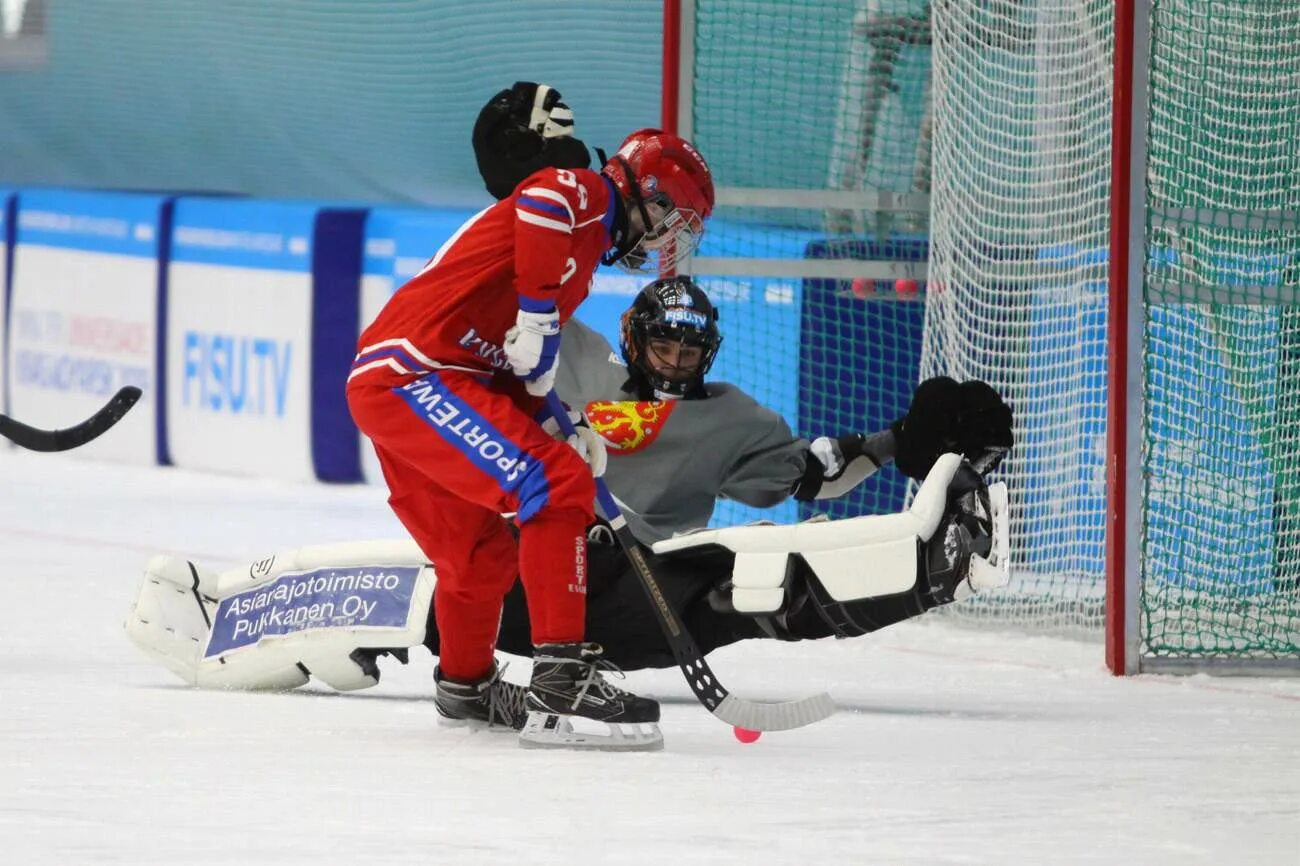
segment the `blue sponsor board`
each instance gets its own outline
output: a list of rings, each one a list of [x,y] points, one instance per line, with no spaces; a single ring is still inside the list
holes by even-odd
[[[15,225],[16,191],[8,188],[0,187],[0,412],[8,414],[8,385],[7,366],[8,362],[9,296],[12,273],[13,249],[13,230]]]
[[[1070,284],[1070,272],[1064,269],[1061,284],[1045,283],[1034,288],[1028,319],[1027,345],[1032,348],[1015,362],[1026,380],[1019,401],[1013,401],[1019,435],[1014,447],[1015,459],[1023,469],[1011,492],[1026,536],[1035,542],[1026,546],[1020,565],[1032,571],[1101,577],[1104,569],[1107,367],[1107,286],[1103,283]]]
[[[173,263],[189,262],[255,269],[310,272],[315,217],[322,207],[316,202],[279,202],[243,199],[187,197],[177,203],[172,236],[171,259]]]
[[[160,210],[169,197],[153,195],[55,190],[23,191],[18,212],[15,239],[18,244],[53,247],[149,258],[157,258],[162,232],[159,222]]]
[[[368,211],[365,219],[359,327],[363,328],[371,322],[394,292],[419,272],[435,254],[476,212],[463,209],[374,208]]]
[[[319,203],[194,197],[180,199],[176,205],[171,247],[168,310],[168,443],[170,456],[180,466],[333,481],[360,479],[357,433],[347,409],[343,386],[354,352],[365,210],[324,206]]]
[[[1148,306],[1147,340],[1161,351],[1146,354],[1145,507],[1144,560],[1147,580],[1205,593],[1227,590],[1238,597],[1274,592],[1275,562],[1284,562],[1292,556],[1283,546],[1291,540],[1275,522],[1285,490],[1287,458],[1275,447],[1288,439],[1285,394],[1295,389],[1279,363],[1280,335],[1279,306],[1240,305],[1227,314],[1206,305],[1167,304]]]
[[[237,593],[221,600],[215,614],[204,658],[210,659],[227,652],[256,644],[261,638],[337,628],[402,628],[406,626],[420,566],[358,566],[346,568],[322,568],[306,572],[284,574],[267,584]]]
[[[1258,302],[1267,288],[1279,285],[1281,257],[1213,255],[1203,263],[1205,280],[1161,284],[1179,255],[1169,248],[1150,251],[1143,345],[1143,379],[1129,384],[1144,391],[1143,513],[1127,517],[1143,529],[1145,580],[1201,592],[1229,591],[1238,597],[1272,592],[1279,543],[1275,497],[1280,480],[1269,442],[1288,421],[1279,399],[1293,384],[1286,381],[1281,363],[1280,305]],[[1060,269],[1060,280],[1046,279],[1034,288],[1022,374],[1027,378],[1016,411],[1019,436],[1014,452],[1022,470],[1011,492],[1019,532],[1032,541],[1019,552],[1021,566],[1036,572],[1103,576],[1106,513],[1107,285],[1103,280],[1076,282],[1082,267],[1103,273],[1108,257],[1106,249],[1058,245],[1038,250],[1039,261]],[[1191,303],[1222,291],[1223,306]],[[1151,301],[1152,284],[1168,302]]]
[[[466,209],[431,209],[375,208],[368,212],[365,230],[365,252],[362,269],[365,276],[392,277],[394,290],[419,272],[445,242],[451,238],[477,211]]]
[[[8,304],[8,399],[12,409],[36,420],[84,416],[124,384],[142,388],[145,396],[114,434],[89,445],[79,453],[110,459],[153,464],[157,459],[156,377],[159,360],[159,308],[164,292],[166,240],[173,199],[161,195],[44,189],[22,191],[11,211]]]

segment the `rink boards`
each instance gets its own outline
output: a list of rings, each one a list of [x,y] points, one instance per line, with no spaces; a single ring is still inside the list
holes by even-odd
[[[352,208],[327,203],[41,189],[0,191],[0,255],[7,264],[0,289],[4,327],[0,329],[0,398],[5,412],[39,427],[63,427],[89,415],[123,384],[139,385],[146,396],[117,428],[77,455],[119,462],[169,465],[255,477],[292,480],[379,481],[377,466],[347,414],[343,387],[360,332],[394,291],[415,273],[474,211],[470,209]],[[736,381],[796,424],[800,283],[791,279],[710,285],[731,340],[712,377]],[[618,318],[647,279],[601,267],[580,316],[618,346]],[[761,380],[753,384],[755,361],[743,351],[746,333],[767,335]],[[789,506],[773,516],[794,516]]]
[[[74,191],[0,189],[0,260],[5,263],[0,301],[0,397],[7,413],[36,426],[61,427],[86,417],[123,384],[139,385],[146,395],[117,429],[77,454],[118,462],[166,464],[253,477],[333,481],[381,481],[373,457],[349,418],[342,390],[360,330],[473,212],[469,209],[355,208],[326,203]],[[736,383],[785,417],[800,436],[879,429],[904,411],[917,375],[924,304],[855,296],[844,280],[700,278],[720,309],[725,343],[709,378]],[[1105,285],[1070,283],[1071,268],[1082,258],[1104,257],[1104,250],[1040,250],[1041,257],[1061,263],[1061,284],[1037,286],[1020,373],[1036,404],[1018,406],[1023,484],[1015,493],[1022,528],[1038,540],[1023,568],[1048,571],[1100,568],[1105,496]],[[1250,477],[1220,514],[1202,516],[1231,525],[1233,508],[1267,512],[1277,482],[1257,422],[1222,413],[1231,425],[1235,457]],[[579,315],[617,347],[618,318],[646,280],[601,267]],[[1180,508],[1173,491],[1214,485],[1205,467],[1174,447],[1153,452],[1153,529],[1163,526],[1162,513]],[[1169,349],[1152,363],[1154,373],[1180,366],[1176,346],[1196,344],[1209,327],[1196,304],[1154,306],[1150,327]],[[717,237],[751,232],[753,246],[780,258],[826,256],[815,233],[728,225]],[[836,507],[847,513],[892,510],[902,504],[904,482],[891,471]],[[1203,413],[1238,400],[1239,377],[1210,360]],[[799,517],[792,503],[760,512],[724,502],[714,523]],[[901,259],[924,257],[924,238],[858,254]],[[1264,339],[1264,364],[1250,383],[1257,401],[1278,368]],[[1187,425],[1156,404],[1149,423],[1157,433]],[[1067,403],[1075,420],[1066,430],[1046,423]],[[1084,530],[1059,518],[1066,507],[1084,515]],[[1266,552],[1257,563],[1245,556],[1246,571],[1268,569]],[[1266,305],[1255,305],[1266,324],[1277,317]]]

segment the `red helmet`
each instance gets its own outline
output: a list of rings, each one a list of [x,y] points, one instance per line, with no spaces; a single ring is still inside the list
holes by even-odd
[[[624,265],[632,269],[641,269],[652,258],[642,244],[646,241],[657,241],[658,266],[670,268],[696,248],[702,235],[704,220],[711,214],[715,201],[711,173],[703,157],[689,142],[677,135],[646,127],[630,134],[603,170],[629,203],[644,211],[645,204],[653,202],[665,206],[666,215],[656,224],[648,226],[648,230],[631,249]]]

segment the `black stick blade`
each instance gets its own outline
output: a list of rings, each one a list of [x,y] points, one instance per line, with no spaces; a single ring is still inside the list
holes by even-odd
[[[142,395],[142,390],[134,386],[124,386],[99,410],[84,421],[72,427],[58,430],[43,430],[29,426],[4,415],[0,415],[0,435],[26,449],[41,452],[55,452],[75,449],[95,439],[114,425],[133,407]]]

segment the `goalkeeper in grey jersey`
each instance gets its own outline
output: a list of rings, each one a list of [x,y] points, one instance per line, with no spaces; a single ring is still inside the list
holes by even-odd
[[[704,380],[722,341],[716,311],[704,291],[687,277],[658,280],[645,288],[622,317],[620,358],[601,336],[575,319],[564,327],[557,391],[568,406],[582,411],[604,448],[604,477],[637,539],[645,546],[707,525],[719,497],[767,508],[793,496],[804,501],[843,495],[891,459],[912,477],[924,478],[942,452],[959,451],[979,460],[981,474],[988,472],[1011,443],[1010,410],[987,385],[934,378],[921,386],[908,416],[884,431],[809,440],[796,437],[782,418],[733,385]],[[703,652],[747,638],[808,639],[862,635],[955,599],[966,564],[947,564],[907,589],[829,609],[806,593],[807,580],[797,581],[777,613],[758,615],[737,612],[729,600],[735,553],[713,545],[676,554],[649,555],[653,570]],[[587,634],[605,648],[605,656],[622,668],[669,667],[676,663],[635,574],[609,528],[597,523],[589,532]],[[529,620],[522,590],[518,583],[506,598],[497,648],[518,655],[531,654]],[[438,652],[436,626],[431,616],[425,645]]]

